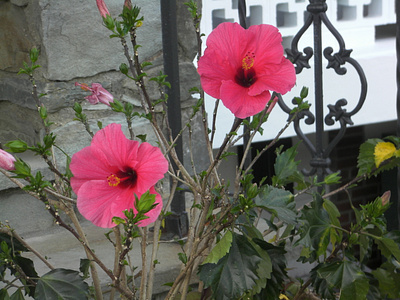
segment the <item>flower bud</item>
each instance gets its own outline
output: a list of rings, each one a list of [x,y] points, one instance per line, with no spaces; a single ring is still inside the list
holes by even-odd
[[[12,156],[12,155],[5,151],[1,149],[0,150],[0,168],[2,168],[9,171],[14,170],[15,170],[14,162],[17,160]]]
[[[124,8],[125,7],[131,10],[132,8],[132,4],[131,0],[125,0],[124,4]]]
[[[7,142],[5,146],[9,148],[13,153],[21,153],[25,152],[28,148],[28,146],[24,141],[18,140],[14,140],[14,141]]]
[[[382,206],[386,206],[389,202],[391,197],[391,191],[389,190],[385,192],[381,197],[382,202]]]
[[[125,75],[127,75],[129,70],[128,71],[128,67],[125,63],[121,63],[120,67],[119,68],[122,74],[123,73]]]
[[[96,3],[98,7],[100,13],[103,18],[106,18],[108,14],[109,15],[110,15],[109,11],[104,1],[105,0],[96,0]]]

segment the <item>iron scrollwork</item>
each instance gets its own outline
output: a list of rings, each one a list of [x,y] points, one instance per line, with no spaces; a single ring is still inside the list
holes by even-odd
[[[314,56],[314,76],[315,98],[314,113],[309,110],[303,112],[297,115],[294,121],[294,128],[297,134],[303,141],[309,150],[312,156],[310,163],[311,170],[302,170],[304,174],[309,176],[317,174],[320,180],[326,174],[331,173],[329,155],[332,150],[344,135],[346,130],[346,125],[353,125],[351,117],[360,110],[365,100],[367,91],[367,83],[365,75],[361,67],[356,60],[350,57],[352,50],[345,49],[345,44],[342,37],[326,16],[327,7],[326,0],[309,0],[310,4],[307,7],[308,16],[303,26],[293,38],[290,49],[285,49],[287,56],[293,63],[296,69],[296,74],[301,73],[304,68],[310,68],[309,60]],[[339,75],[346,75],[347,69],[343,66],[347,63],[353,66],[359,76],[361,87],[360,97],[357,104],[354,109],[348,112],[345,108],[347,104],[347,100],[343,98],[338,100],[335,104],[328,104],[329,112],[324,119],[323,112],[323,105],[322,58],[322,54],[328,60],[327,69],[332,68]],[[322,23],[335,38],[339,45],[339,49],[337,53],[333,53],[332,47],[328,47],[322,52]],[[298,44],[300,39],[313,23],[314,34],[314,48],[308,47],[304,48],[302,53],[298,49]],[[323,143],[324,121],[326,125],[330,126],[335,124],[335,122],[339,122],[340,128],[334,139],[325,147]],[[300,125],[302,118],[307,125],[311,125],[315,123],[316,131],[316,140],[315,145],[311,142],[303,132]],[[290,115],[292,109],[287,106],[280,95],[278,103],[283,110]]]

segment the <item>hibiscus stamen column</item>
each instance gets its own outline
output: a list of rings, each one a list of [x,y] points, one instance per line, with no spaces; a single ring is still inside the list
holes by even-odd
[[[244,0],[239,0],[238,5],[239,21],[241,26],[245,29],[247,29],[246,16],[246,1]],[[252,68],[254,64],[254,57],[253,57],[246,56],[242,61],[242,67],[244,71],[244,76],[246,79],[248,74],[248,70]],[[250,138],[250,134],[247,129],[248,129],[248,125],[244,125],[243,129],[244,133],[243,140],[243,153],[246,154],[246,148],[248,147]],[[250,165],[251,161],[251,152],[243,157],[244,161],[244,169],[245,169]],[[249,117],[245,119],[247,119],[249,122],[250,118]],[[254,52],[253,55],[254,56]]]

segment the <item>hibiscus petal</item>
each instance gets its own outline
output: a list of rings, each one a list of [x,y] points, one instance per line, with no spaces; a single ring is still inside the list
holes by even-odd
[[[284,52],[282,44],[282,37],[277,28],[271,25],[264,24],[260,25],[254,25],[249,27],[247,31],[247,46],[246,44],[247,51],[251,51],[255,53],[255,65],[256,73],[258,73],[259,69],[263,69],[265,65],[272,64],[279,64]]]
[[[234,80],[237,70],[241,68],[242,61],[245,49],[241,45],[246,39],[245,31],[238,23],[222,23],[212,31],[207,40],[207,47],[203,55],[198,62],[198,72],[200,75],[201,83],[203,88],[206,93],[215,98],[220,98],[220,87],[223,80]]]
[[[70,169],[74,176],[71,179],[71,186],[75,193],[79,193],[78,192],[82,184],[89,180],[105,180],[113,171],[113,170],[104,154],[99,150],[90,146],[89,146],[74,154],[72,157],[70,165]]]
[[[137,159],[135,159],[136,153],[139,146],[139,142],[135,141],[128,140],[123,133],[121,129],[121,125],[119,124],[112,123],[96,133],[92,141],[91,147],[96,147],[103,152],[110,162],[110,164],[117,166],[122,170],[127,164],[127,163]]]
[[[248,94],[249,89],[241,86],[231,81],[224,81],[221,87],[221,100],[226,107],[237,117],[243,119],[256,114],[263,110],[270,99],[270,95],[269,91],[265,91],[258,95],[252,96]]]
[[[292,63],[286,58],[282,57],[280,65],[269,65],[263,75],[257,72],[257,80],[249,89],[249,94],[253,96],[260,94],[267,90],[274,91],[279,93],[284,94],[291,90],[295,84],[296,80],[296,75],[294,67]]]
[[[138,177],[136,187],[139,192],[142,193],[146,191],[157,183],[157,181],[163,178],[165,173],[168,171],[168,162],[165,158],[160,149],[156,147],[154,147],[148,143],[144,142],[140,146],[137,153],[137,159],[138,163],[135,168]]]
[[[122,189],[109,186],[106,181],[92,180],[84,183],[79,190],[77,204],[78,209],[83,216],[97,226],[105,228],[110,228],[116,226],[112,221],[112,217],[124,217],[123,210],[129,209],[129,202],[133,207],[134,194],[126,189]]]

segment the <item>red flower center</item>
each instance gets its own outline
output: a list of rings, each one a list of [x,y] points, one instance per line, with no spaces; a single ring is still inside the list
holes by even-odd
[[[238,69],[236,73],[235,78],[236,83],[244,87],[248,87],[252,85],[256,80],[256,74],[253,68],[254,63],[255,59],[255,55],[254,52],[247,52],[246,56],[242,59],[242,67]]]
[[[119,171],[118,173],[108,176],[107,181],[109,185],[115,187],[119,185],[120,184],[124,187],[133,187],[136,183],[137,179],[137,175],[135,171],[132,168],[128,168],[123,171]]]

